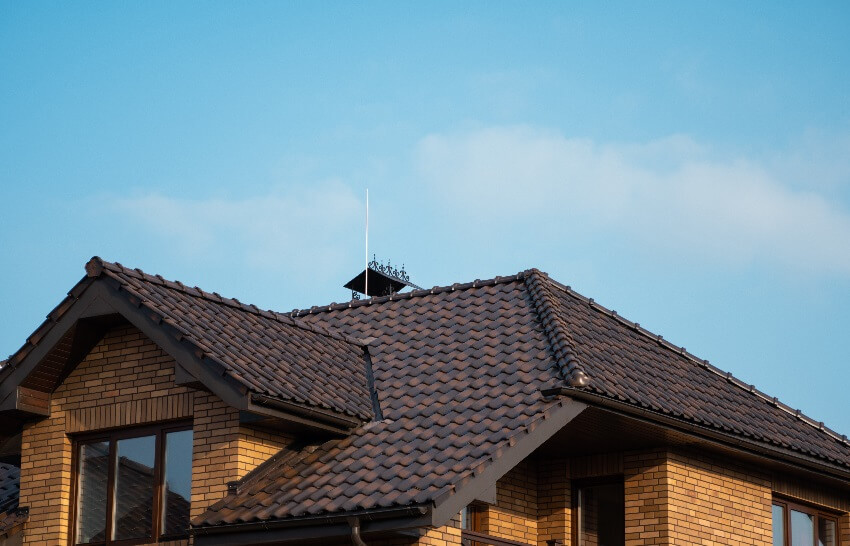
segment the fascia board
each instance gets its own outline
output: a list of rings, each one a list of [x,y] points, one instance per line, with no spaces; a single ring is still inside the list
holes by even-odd
[[[447,523],[460,512],[462,508],[485,495],[487,491],[495,485],[497,481],[576,417],[587,407],[586,403],[567,398],[560,398],[537,420],[541,421],[530,432],[519,432],[520,437],[514,446],[507,448],[504,453],[452,494],[447,495],[442,499],[438,499],[432,512],[431,526],[439,527]]]

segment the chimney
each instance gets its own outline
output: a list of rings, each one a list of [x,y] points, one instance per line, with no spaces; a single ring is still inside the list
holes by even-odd
[[[392,267],[389,259],[386,266],[378,262],[373,254],[373,260],[369,262],[366,269],[343,286],[352,291],[352,299],[357,300],[363,295],[368,297],[381,296],[388,296],[396,293],[407,287],[415,289],[422,289],[411,282],[403,266],[400,270]]]

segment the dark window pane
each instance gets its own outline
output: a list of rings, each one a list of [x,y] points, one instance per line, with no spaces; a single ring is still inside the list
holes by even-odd
[[[579,546],[623,546],[625,537],[624,490],[622,484],[607,484],[603,485],[581,487],[578,492],[579,510]]]
[[[836,521],[820,517],[818,518],[818,542],[819,546],[837,546],[836,527]]]
[[[76,539],[77,543],[85,543],[103,541],[106,537],[106,521],[109,445],[107,441],[80,445],[79,455],[78,482],[77,534]]]
[[[115,498],[115,508],[113,516],[113,540],[137,538],[147,538],[151,536],[152,527],[154,487],[155,435],[116,441]]]
[[[785,542],[784,515],[784,507],[780,505],[773,505],[772,509],[773,523],[773,546],[784,546]]]
[[[192,469],[192,430],[166,433],[165,444],[165,482],[163,506],[162,534],[168,535],[177,534],[186,534],[189,524]]]
[[[812,515],[795,510],[791,510],[791,546],[813,546],[814,538],[814,518]]]

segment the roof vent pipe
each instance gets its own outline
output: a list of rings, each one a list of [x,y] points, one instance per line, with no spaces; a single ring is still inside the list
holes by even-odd
[[[351,537],[352,543],[356,546],[367,546],[363,540],[360,533],[360,522],[359,518],[355,517],[348,518],[348,522],[351,528]]]

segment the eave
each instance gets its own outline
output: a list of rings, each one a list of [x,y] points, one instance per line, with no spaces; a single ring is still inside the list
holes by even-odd
[[[739,435],[725,432],[654,411],[576,388],[568,387],[559,387],[543,390],[543,395],[555,397],[563,396],[582,401],[589,406],[601,408],[629,418],[662,427],[700,439],[746,456],[755,457],[794,469],[812,472],[830,480],[835,480],[845,485],[850,485],[850,469],[834,464],[822,459],[779,446],[772,445]]]

